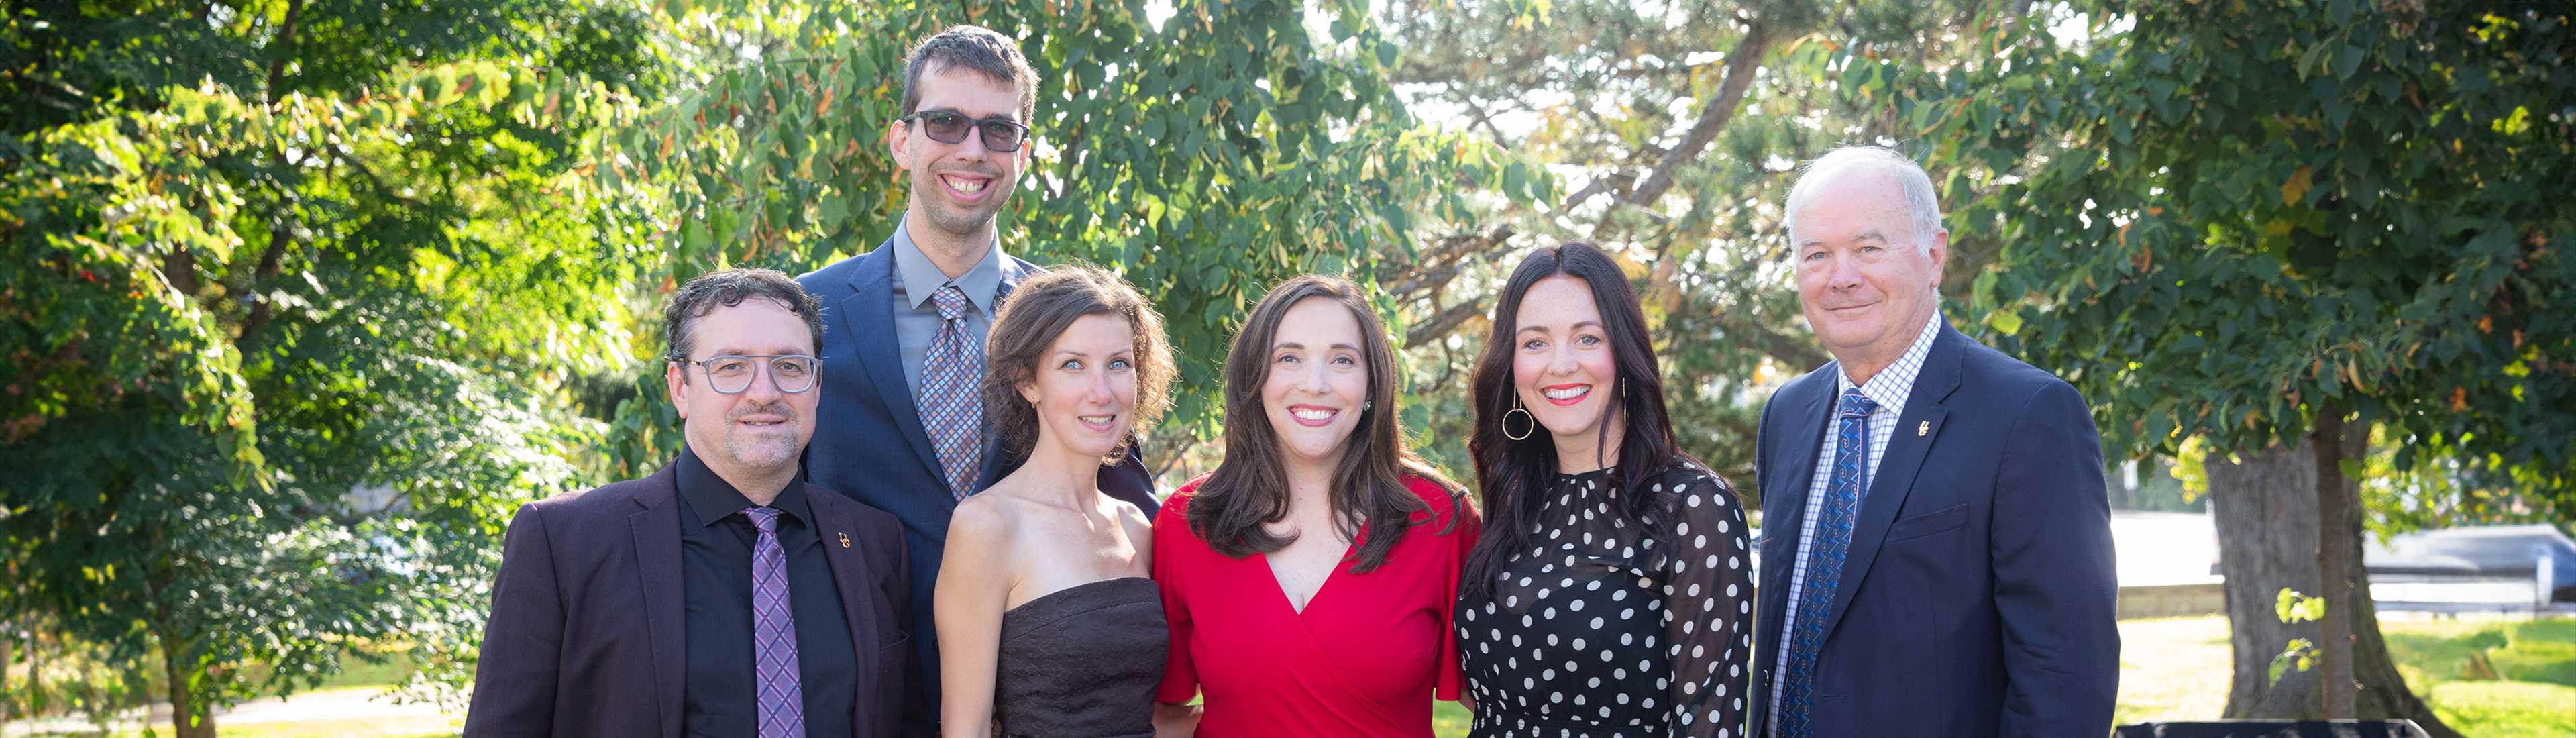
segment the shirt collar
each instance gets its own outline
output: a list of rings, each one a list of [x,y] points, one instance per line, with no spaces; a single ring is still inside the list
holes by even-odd
[[[1884,410],[1901,412],[1923,365],[1930,349],[1943,324],[1937,307],[1916,338],[1899,358],[1860,386],[1861,392]],[[1850,391],[1855,386],[1847,374],[1838,367],[1836,373],[1838,394]]]
[[[676,484],[680,495],[699,520],[700,525],[712,526],[753,505],[750,500],[710,468],[684,444],[677,462]],[[799,482],[792,482],[768,505],[799,521],[812,521],[810,506]]]
[[[987,315],[993,314],[996,295],[1003,281],[1001,263],[1003,256],[997,240],[979,262],[965,273],[952,280],[943,273],[909,236],[908,223],[898,219],[898,228],[891,239],[902,298],[909,307],[917,309],[943,286],[953,283],[963,291],[969,302]]]

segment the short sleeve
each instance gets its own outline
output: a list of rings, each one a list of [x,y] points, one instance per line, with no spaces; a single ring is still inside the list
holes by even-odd
[[[1743,512],[1733,491],[1723,481],[1699,468],[1686,466],[1665,475],[1659,483],[1672,506],[1672,544],[1663,562],[1666,642],[1670,644],[1673,676],[1669,686],[1674,735],[1695,738],[1737,737],[1743,734],[1751,649],[1751,561]]]
[[[1440,665],[1435,678],[1435,700],[1455,701],[1460,699],[1464,683],[1460,636],[1454,621],[1463,569],[1481,534],[1481,521],[1475,511],[1463,501],[1463,497],[1448,496],[1446,490],[1439,490],[1446,502],[1432,502],[1436,511],[1445,505],[1448,510],[1447,520],[1433,523],[1448,526],[1447,532],[1439,534],[1447,538],[1440,550],[1447,553],[1442,580],[1443,585],[1437,594],[1440,630]],[[1433,526],[1428,532],[1438,533],[1438,528]],[[1436,489],[1437,485],[1420,482]]]
[[[1188,605],[1185,561],[1198,544],[1187,519],[1186,504],[1196,489],[1195,482],[1172,495],[1157,513],[1152,529],[1153,552],[1151,574],[1159,590],[1169,632],[1167,664],[1156,692],[1156,701],[1169,704],[1185,704],[1197,696],[1199,689],[1191,648],[1194,625]]]

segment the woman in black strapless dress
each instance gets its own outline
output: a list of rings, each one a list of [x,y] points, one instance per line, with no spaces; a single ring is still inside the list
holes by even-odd
[[[1168,633],[1158,589],[1150,579],[1150,524],[1143,510],[1097,491],[1099,467],[1126,456],[1137,429],[1164,411],[1173,367],[1158,316],[1135,290],[1108,271],[1069,267],[1034,277],[1015,287],[989,334],[989,369],[980,393],[1004,452],[1024,460],[1014,472],[958,504],[950,523],[935,598],[943,693],[940,732],[948,738],[1147,738],[1155,732],[1153,694],[1166,662]],[[926,382],[924,392],[944,391]]]

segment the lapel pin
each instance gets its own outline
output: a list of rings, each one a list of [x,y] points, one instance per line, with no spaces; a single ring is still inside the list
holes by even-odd
[[[846,549],[851,547],[851,539],[845,531],[837,534],[838,541],[841,546]]]
[[[1917,434],[1918,438],[1928,435],[1930,424],[1928,421],[1923,421],[1918,425]]]

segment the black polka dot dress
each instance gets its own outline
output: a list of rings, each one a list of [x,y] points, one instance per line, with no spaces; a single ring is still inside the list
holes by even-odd
[[[1685,466],[1661,475],[1644,489],[1665,498],[1647,506],[1649,517],[1669,515],[1669,540],[1661,545],[1649,540],[1642,525],[1612,513],[1622,496],[1606,470],[1556,477],[1545,492],[1529,547],[1505,560],[1502,577],[1487,592],[1463,595],[1455,617],[1474,714],[1470,738],[1735,738],[1742,736],[1751,652],[1751,560],[1742,510],[1725,484],[1702,469]]]

